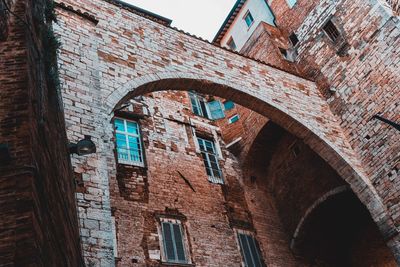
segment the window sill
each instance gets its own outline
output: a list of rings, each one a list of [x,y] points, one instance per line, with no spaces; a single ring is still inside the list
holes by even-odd
[[[122,160],[121,159],[117,160],[117,164],[119,164],[133,166],[144,168],[145,168],[145,167],[144,163],[136,162],[126,160]]]
[[[165,262],[161,262],[161,266],[176,267],[193,267],[196,265],[193,263],[181,263]]]

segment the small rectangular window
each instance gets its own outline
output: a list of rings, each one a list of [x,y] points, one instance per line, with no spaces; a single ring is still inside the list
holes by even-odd
[[[230,118],[229,118],[228,122],[229,120],[229,124],[230,124],[234,123],[238,121],[240,117],[237,113],[236,115],[235,115]]]
[[[294,33],[292,33],[289,37],[290,40],[293,46],[296,46],[299,41],[297,35]]]
[[[224,109],[227,110],[233,109],[235,104],[234,103],[233,101],[229,100],[228,100],[224,102]]]
[[[238,238],[241,252],[245,266],[246,267],[264,267],[265,265],[262,258],[258,243],[252,235],[239,232],[238,234]]]
[[[227,43],[228,47],[233,50],[237,50],[235,49],[237,48],[235,43],[232,37],[231,36]]]
[[[323,30],[327,36],[332,40],[330,41],[337,42],[339,40],[340,34],[339,30],[337,28],[333,23],[332,20],[330,20],[323,26]]]
[[[137,122],[123,119],[119,118],[114,119],[114,124],[116,135],[116,144],[118,160],[119,163],[128,164],[133,165],[144,166],[143,154],[143,150],[141,141],[140,132],[139,126]]]
[[[249,12],[251,11],[247,11],[246,15],[245,15],[244,19],[248,27],[250,28],[254,21],[254,19],[251,13]]]
[[[162,245],[164,254],[164,261],[170,263],[189,263],[187,254],[186,250],[184,234],[183,228],[180,221],[174,220],[168,220],[166,219],[161,221]]]
[[[207,109],[206,101],[204,98],[197,94],[193,92],[189,92],[190,102],[191,100],[192,109],[193,113],[199,116],[205,117],[206,118],[210,118],[209,113]]]
[[[296,4],[297,0],[286,0],[289,7],[290,8],[291,8]]]
[[[209,181],[213,183],[223,184],[222,173],[219,166],[218,160],[218,156],[216,151],[214,142],[212,141],[201,138],[197,138],[199,146],[203,159],[207,174],[209,178]]]

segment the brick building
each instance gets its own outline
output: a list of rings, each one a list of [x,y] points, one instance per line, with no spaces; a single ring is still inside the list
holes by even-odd
[[[270,266],[397,266],[400,261],[400,169],[399,118],[399,6],[396,1],[370,0],[311,1],[307,0],[238,0],[211,44],[172,27],[169,19],[116,0],[56,1],[30,1],[8,0],[0,2],[0,80],[2,89],[0,93],[0,197],[1,205],[0,265],[13,266]],[[88,134],[96,146],[96,153],[85,155],[70,154],[67,145],[87,139]],[[377,113],[391,121],[393,126],[370,118]],[[56,63],[53,30],[61,44]],[[61,88],[57,88],[55,74],[59,74]],[[58,21],[52,24],[54,7]]]

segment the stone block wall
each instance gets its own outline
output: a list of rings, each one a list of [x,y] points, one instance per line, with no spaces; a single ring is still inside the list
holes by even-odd
[[[83,266],[83,258],[81,254],[72,169],[67,148],[68,141],[65,134],[64,118],[57,89],[48,82],[49,77],[45,67],[45,53],[42,45],[47,27],[38,18],[43,18],[44,1],[5,1],[12,14],[7,11],[7,35],[0,39],[0,144],[8,146],[9,158],[2,156],[0,163],[0,266],[56,266],[61,264],[65,266]]]

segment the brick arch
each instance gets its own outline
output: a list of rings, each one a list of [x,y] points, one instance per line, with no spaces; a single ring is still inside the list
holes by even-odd
[[[372,184],[365,175],[357,156],[349,144],[338,122],[331,112],[327,103],[319,96],[311,95],[305,90],[298,99],[300,106],[310,106],[310,112],[293,109],[293,103],[279,98],[285,95],[276,91],[282,89],[274,86],[259,89],[255,84],[254,88],[242,85],[223,77],[208,77],[192,72],[187,73],[176,71],[155,73],[144,75],[130,81],[107,96],[104,100],[104,108],[110,120],[113,115],[113,111],[130,98],[152,92],[168,90],[194,90],[204,94],[213,95],[231,100],[243,106],[253,110],[267,117],[272,121],[303,141],[335,170],[350,186],[353,191],[370,212],[371,216],[380,229],[385,239],[390,240],[396,231],[392,218],[388,215],[387,210]]]
[[[297,225],[296,229],[292,237],[290,245],[291,249],[295,249],[295,244],[300,232],[302,229],[305,222],[313,211],[328,199],[337,195],[338,194],[349,191],[350,189],[348,186],[344,185],[345,186],[341,186],[337,187],[326,193],[314,202],[307,210]]]

